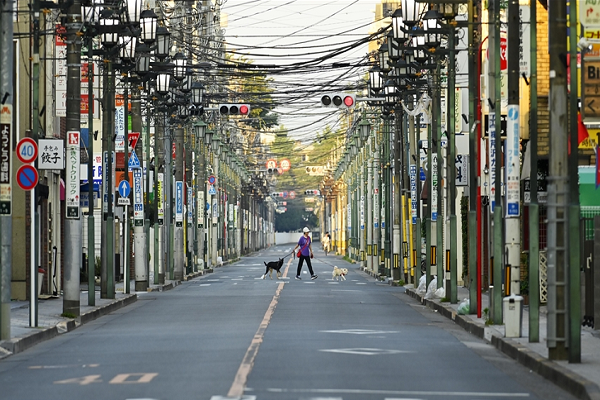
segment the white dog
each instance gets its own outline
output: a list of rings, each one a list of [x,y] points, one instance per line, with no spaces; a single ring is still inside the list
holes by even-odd
[[[340,278],[342,278],[339,280],[346,280],[345,275],[347,275],[348,271],[348,269],[346,268],[339,268],[336,266],[335,265],[332,274],[332,279],[337,281],[339,277]]]

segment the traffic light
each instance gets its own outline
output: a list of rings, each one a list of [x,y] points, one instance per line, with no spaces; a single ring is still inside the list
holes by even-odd
[[[336,107],[340,109],[346,109],[353,108],[356,103],[356,98],[354,94],[342,93],[335,93],[331,94],[327,94],[321,97],[321,102],[322,106],[327,107]]]
[[[250,110],[250,106],[247,104],[219,104],[219,111],[221,115],[240,115],[245,116],[249,114]]]

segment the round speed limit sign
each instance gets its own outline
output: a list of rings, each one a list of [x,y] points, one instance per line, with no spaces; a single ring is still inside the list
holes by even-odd
[[[31,163],[37,158],[38,154],[38,148],[36,142],[32,138],[26,137],[18,142],[16,150],[17,156],[19,160],[23,163]]]

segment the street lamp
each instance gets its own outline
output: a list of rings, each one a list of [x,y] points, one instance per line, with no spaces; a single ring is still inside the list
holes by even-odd
[[[156,40],[157,44],[155,54],[159,59],[163,60],[170,54],[171,42],[170,33],[165,26],[159,26],[156,31]]]
[[[187,59],[183,53],[179,52],[174,55],[173,59],[174,65],[175,63],[173,75],[176,80],[181,81],[186,77],[187,71]]]
[[[377,65],[372,67],[369,71],[369,84],[372,94],[378,94],[382,88],[383,86],[383,78],[381,72],[381,68]]]
[[[143,43],[149,44],[154,43],[156,39],[157,29],[157,21],[158,17],[153,10],[145,10],[141,12],[139,20],[140,21],[141,31],[140,38]]]
[[[403,23],[407,26],[412,28],[414,26],[420,21],[420,17],[427,4],[419,3],[415,0],[402,0],[402,4],[401,11],[402,11]]]
[[[194,82],[191,86],[191,102],[196,106],[202,105],[204,86],[199,82]]]
[[[170,74],[166,72],[162,72],[157,75],[156,82],[156,92],[162,95],[165,95],[169,92],[170,88]]]
[[[118,16],[114,14],[112,10],[104,9],[100,14],[100,21],[101,40],[102,44],[105,48],[109,49],[117,45],[119,41],[118,36],[119,21]]]

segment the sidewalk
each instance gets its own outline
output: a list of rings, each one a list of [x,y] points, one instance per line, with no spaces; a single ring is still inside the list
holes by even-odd
[[[81,284],[80,311],[80,317],[73,319],[60,316],[63,312],[63,301],[61,296],[38,299],[38,327],[29,327],[29,301],[13,301],[10,305],[11,340],[0,340],[0,359],[23,351],[39,343],[75,329],[81,325],[133,303],[137,300],[137,295],[134,289],[136,283],[130,280],[131,294],[123,294],[124,285],[122,281],[115,284],[115,299],[100,299],[100,288],[96,286],[95,299],[95,306],[88,306],[88,296],[87,285]],[[150,285],[147,292],[162,292],[173,288],[179,285],[182,281],[167,281],[163,285]],[[212,268],[190,274],[184,277],[184,281],[190,280],[208,273],[212,272]]]
[[[552,361],[548,359],[549,350],[546,346],[547,328],[547,310],[545,306],[540,307],[539,318],[539,343],[529,343],[529,306],[523,306],[522,337],[518,338],[504,338],[504,325],[490,325],[486,326],[484,318],[477,318],[477,315],[457,315],[458,304],[443,303],[438,299],[424,299],[411,284],[404,286],[407,294],[427,307],[452,320],[468,332],[492,344],[496,348],[546,379],[551,381],[578,398],[589,400],[600,400],[600,388],[597,383],[600,382],[600,331],[587,327],[582,327],[581,342],[581,363],[570,363],[566,361]],[[469,298],[468,288],[458,287],[458,302]],[[489,307],[489,297],[486,292],[482,296],[482,309]],[[365,273],[377,278],[375,274],[363,269]]]

